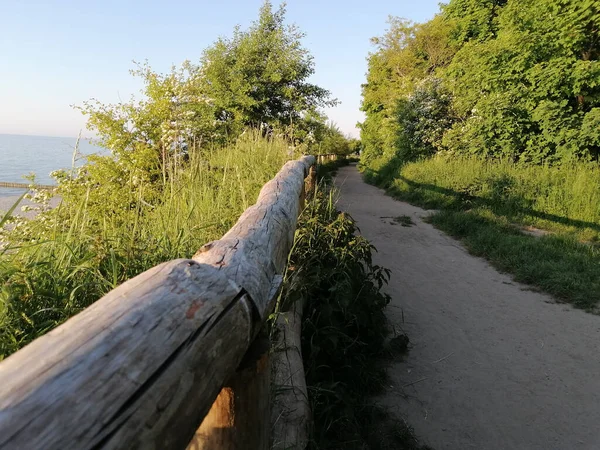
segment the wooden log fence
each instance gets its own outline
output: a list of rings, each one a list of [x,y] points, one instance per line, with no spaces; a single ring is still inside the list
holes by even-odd
[[[322,164],[330,161],[334,161],[338,159],[339,155],[335,154],[318,154],[320,155],[316,155],[317,161],[318,164]]]
[[[47,185],[40,185],[36,184],[32,185],[27,183],[5,182],[0,182],[0,188],[11,188],[26,189],[30,189],[33,187],[32,186],[38,189],[50,190],[54,190],[57,186]]]
[[[262,188],[256,204],[245,211],[234,226],[219,240],[204,245],[192,259],[182,259],[163,263],[122,284],[79,314],[9,357],[0,363],[0,449],[241,449],[269,449],[271,433],[269,341],[264,335],[264,323],[274,309],[306,190],[315,186],[315,156],[306,156],[296,161],[288,162],[273,179]],[[306,435],[284,448],[300,448],[305,445]],[[288,433],[280,420],[278,436]],[[300,327],[293,321],[289,332]],[[277,326],[285,331],[287,326],[279,321]]]

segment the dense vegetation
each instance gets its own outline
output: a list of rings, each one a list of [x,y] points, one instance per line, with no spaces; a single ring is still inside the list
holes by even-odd
[[[201,154],[193,153],[184,167],[169,176],[169,183],[163,188],[157,189],[154,183],[104,172],[111,169],[118,170],[118,161],[108,158],[91,166],[83,178],[66,181],[59,187],[63,200],[60,206],[42,213],[34,220],[17,219],[13,230],[1,237],[8,242],[0,257],[0,357],[7,356],[78,312],[124,281],[162,262],[181,257],[191,257],[202,244],[221,237],[235,222],[243,210],[254,202],[262,185],[274,176],[288,158],[288,144],[282,140],[270,140],[250,134],[226,147],[209,148]],[[103,183],[90,184],[98,179],[102,176]]]
[[[600,176],[600,3],[596,0],[451,0],[431,21],[419,25],[392,17],[387,34],[373,40],[377,50],[370,55],[367,82],[363,87],[363,110],[366,115],[361,132],[363,148],[362,167],[368,180],[389,189],[396,197],[443,211],[431,218],[435,225],[464,240],[474,253],[490,258],[498,267],[580,306],[592,308],[600,298],[599,254],[595,244],[600,236],[599,182]],[[551,231],[554,235],[537,238],[520,234],[519,228],[532,226]]]
[[[48,191],[32,191],[37,217],[29,219],[0,215],[0,359],[4,358],[77,313],[126,280],[166,260],[191,256],[203,243],[220,238],[246,208],[253,204],[261,187],[280,169],[284,162],[302,153],[347,154],[359,152],[360,142],[348,139],[319,109],[335,103],[327,91],[306,81],[314,71],[312,58],[300,44],[301,32],[284,24],[284,8],[274,11],[267,1],[257,21],[246,31],[236,29],[231,39],[221,38],[206,51],[198,64],[187,62],[167,75],[156,74],[146,63],[133,72],[143,80],[142,98],[110,105],[90,100],[79,109],[89,118],[88,127],[98,135],[98,143],[111,153],[91,156],[84,166],[55,172],[61,203],[52,209]],[[410,429],[367,401],[365,395],[379,391],[385,378],[380,358],[386,355],[387,329],[383,310],[390,299],[380,291],[390,272],[371,263],[372,246],[357,234],[352,218],[336,210],[333,194],[323,186],[302,213],[286,279],[284,298],[291,303],[305,297],[306,309],[302,345],[314,420],[312,448],[419,448]],[[342,162],[332,162],[330,171]]]
[[[561,299],[569,301],[580,307],[594,309],[600,297],[600,248],[598,244],[600,236],[600,170],[582,163],[557,167],[533,165],[521,166],[508,161],[493,161],[475,157],[444,156],[405,164],[396,173],[393,180],[386,184],[389,192],[396,197],[425,207],[441,210],[430,218],[432,223],[452,235],[462,239],[473,253],[490,258],[498,268],[514,273],[516,280],[538,286]],[[382,181],[372,169],[365,174],[368,179]],[[551,232],[546,233],[535,228]]]
[[[268,1],[260,10],[259,18],[246,30],[236,29],[231,39],[222,38],[206,50],[198,63],[187,62],[167,75],[157,74],[145,63],[133,72],[143,80],[142,98],[107,105],[95,100],[85,103],[80,109],[88,118],[88,127],[98,135],[98,143],[111,152],[103,156],[93,156],[80,168],[55,172],[61,204],[54,209],[48,207],[48,193],[34,192],[39,214],[34,220],[16,219],[0,235],[0,360],[79,311],[125,280],[165,260],[191,256],[202,243],[218,238],[231,226],[243,210],[254,203],[259,190],[281,167],[285,161],[305,152],[344,153],[351,151],[351,143],[334,124],[328,123],[320,108],[334,103],[328,91],[307,81],[314,71],[313,59],[301,44],[302,32],[285,24],[285,9],[274,10]]]
[[[521,162],[551,162],[598,159],[600,149],[600,136],[597,131],[600,125],[600,6],[596,0],[451,0],[434,19],[424,24],[414,24],[398,19],[390,19],[390,28],[384,37],[373,39],[377,50],[370,56],[368,79],[363,88],[363,109],[367,116],[362,128],[362,138],[367,159],[397,155],[404,160],[446,152],[509,158]]]
[[[386,378],[385,365],[389,358],[406,349],[408,338],[402,335],[389,339],[390,329],[383,311],[391,299],[380,290],[391,276],[388,270],[374,264],[372,258],[373,246],[358,234],[357,226],[349,215],[336,209],[336,192],[323,183],[301,215],[283,291],[286,301],[306,303],[302,329],[302,349],[308,392],[313,418],[311,449],[347,449],[414,450],[422,448],[414,436],[410,427],[376,405],[371,396],[384,390]],[[341,163],[333,163],[323,171],[334,170]]]

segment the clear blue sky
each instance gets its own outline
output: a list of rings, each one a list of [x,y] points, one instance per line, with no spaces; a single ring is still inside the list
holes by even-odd
[[[0,0],[0,133],[29,134],[56,136],[75,136],[85,123],[85,118],[69,106],[94,97],[104,102],[115,102],[139,91],[139,82],[128,74],[133,60],[142,61],[147,59],[155,70],[163,72],[187,59],[197,61],[203,50],[219,36],[229,36],[236,23],[246,27],[257,17],[262,0],[173,0],[169,1],[133,0],[24,0],[20,1]],[[419,22],[429,20],[438,10],[438,0],[289,0],[287,18],[289,23],[296,23],[307,35],[304,42],[315,58],[316,72],[313,81],[331,91],[342,104],[326,112],[344,131],[356,135],[355,124],[363,118],[360,112],[360,86],[365,80],[367,54],[372,48],[368,39],[384,32],[388,15],[404,17]]]

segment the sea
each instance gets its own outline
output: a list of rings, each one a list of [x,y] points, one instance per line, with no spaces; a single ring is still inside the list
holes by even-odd
[[[48,185],[56,184],[54,180],[50,177],[50,173],[59,169],[70,169],[72,165],[72,160],[77,138],[16,135],[0,134],[0,182],[16,182],[29,183],[23,177],[33,173],[37,183]],[[82,138],[79,143],[79,152],[82,156],[76,161],[76,166],[84,164],[88,155],[96,153],[105,153],[107,151],[93,145],[89,141]],[[0,197],[11,197],[21,195],[23,190],[11,188],[0,188]]]

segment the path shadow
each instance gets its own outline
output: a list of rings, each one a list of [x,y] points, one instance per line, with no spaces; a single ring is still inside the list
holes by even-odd
[[[580,229],[587,228],[600,233],[600,224],[553,214],[533,209],[533,201],[513,192],[514,181],[509,176],[501,176],[485,181],[489,186],[490,196],[484,196],[473,194],[479,186],[475,185],[468,186],[463,190],[454,190],[433,184],[416,182],[399,174],[403,164],[393,159],[379,170],[366,169],[367,175],[380,186],[389,190],[394,194],[394,190],[390,183],[386,185],[380,181],[390,178],[390,171],[395,174],[394,178],[403,181],[412,188],[413,192],[428,191],[444,195],[448,200],[443,207],[458,210],[466,210],[478,206],[483,206],[491,210],[494,214],[504,216],[511,220],[524,216],[529,216],[567,226],[571,226]]]

